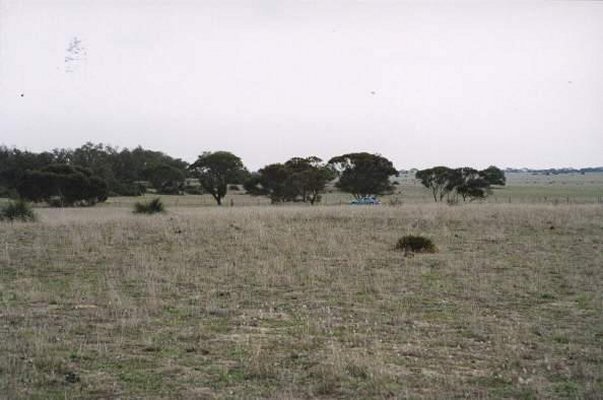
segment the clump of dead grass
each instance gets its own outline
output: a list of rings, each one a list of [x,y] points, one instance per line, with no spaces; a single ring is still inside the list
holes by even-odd
[[[148,214],[165,213],[165,206],[159,197],[145,203],[141,202],[134,203],[134,214]]]
[[[30,204],[20,198],[19,200],[10,202],[4,206],[0,210],[0,221],[7,221],[14,222],[12,221],[32,222],[37,220],[36,214],[34,212]]]
[[[399,239],[395,247],[398,250],[402,250],[406,253],[435,253],[437,249],[435,245],[432,240],[426,237],[418,235],[406,235]]]

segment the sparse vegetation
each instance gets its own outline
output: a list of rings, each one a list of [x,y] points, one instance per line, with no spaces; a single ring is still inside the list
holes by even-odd
[[[396,249],[411,253],[433,253],[436,251],[436,247],[431,239],[422,236],[414,235],[406,235],[399,239],[395,247]]]
[[[19,200],[9,202],[5,205],[0,208],[0,221],[14,221],[31,222],[36,221],[37,217],[30,204],[22,199],[17,199]]]
[[[134,214],[152,214],[161,213],[165,212],[165,207],[163,203],[160,198],[155,198],[147,202],[136,202],[134,205]]]
[[[163,196],[170,205],[170,218],[139,219],[130,213],[131,206],[109,204],[87,209],[38,209],[44,224],[0,224],[0,355],[0,397],[13,399],[28,398],[344,398],[596,398],[600,392],[602,355],[600,328],[602,323],[603,208],[599,205],[474,204],[463,207],[443,207],[439,204],[406,204],[395,207],[190,207],[200,199],[192,196],[184,206],[174,205],[183,198]],[[440,251],[428,257],[403,258],[390,249],[402,232],[415,232],[432,239]]]

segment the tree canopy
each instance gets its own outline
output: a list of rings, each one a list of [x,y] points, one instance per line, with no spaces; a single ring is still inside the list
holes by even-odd
[[[390,177],[394,176],[398,176],[398,172],[394,167],[392,162],[381,155],[363,152],[361,153],[351,153],[331,158],[328,163],[337,172],[339,179],[336,185],[340,190],[353,194],[356,199],[365,196],[386,194],[392,191],[393,187],[390,181]]]
[[[438,166],[417,171],[415,177],[420,180],[423,185],[432,191],[434,201],[440,201],[452,190],[453,186],[451,185],[452,171],[450,168],[443,166]]]
[[[54,164],[39,170],[29,170],[24,173],[17,186],[18,193],[24,199],[36,202],[44,201],[51,205],[60,206],[89,206],[106,200],[108,194],[107,185],[103,179],[93,174],[85,168],[63,164]]]
[[[168,164],[155,164],[144,170],[144,175],[149,182],[151,183],[158,193],[171,194],[179,194],[183,189],[185,178],[185,173],[180,169]]]
[[[481,171],[468,167],[452,169],[444,166],[439,166],[417,171],[415,177],[427,188],[431,190],[435,202],[442,201],[445,197],[450,201],[456,201],[456,199],[450,196],[462,197],[463,201],[481,199],[485,198],[491,191],[491,184],[504,184],[505,180],[504,175],[501,170],[495,167],[490,167]]]
[[[489,166],[489,167],[481,171],[480,172],[481,177],[487,181],[491,185],[499,185],[504,186],[506,183],[506,178],[504,172],[496,166]]]
[[[94,175],[106,181],[110,195],[140,195],[142,191],[141,181],[151,180],[154,176],[150,172],[154,170],[156,166],[167,166],[180,171],[182,175],[188,176],[187,163],[179,159],[175,159],[161,152],[148,150],[138,147],[132,150],[126,149],[119,150],[101,143],[95,144],[89,142],[75,149],[55,149],[50,152],[36,153],[0,146],[0,195],[11,195],[27,170],[38,170],[53,164],[61,164],[82,167],[90,171]]]
[[[320,158],[313,156],[305,158],[295,157],[284,163],[269,164],[250,176],[244,186],[248,193],[254,195],[264,195],[269,197],[273,203],[298,201],[307,202],[313,205],[321,200],[321,195],[324,191],[327,183],[335,177],[333,170],[322,162]]]
[[[239,157],[227,151],[218,151],[214,152],[205,152],[198,157],[197,161],[189,167],[195,177],[197,177],[204,190],[212,195],[218,205],[222,205],[222,200],[225,196],[227,192],[227,184],[243,183],[248,175],[247,170]]]
[[[297,197],[301,198],[301,201],[313,204],[321,199],[321,193],[323,193],[328,182],[334,179],[336,175],[333,169],[329,166],[323,164],[321,159],[314,156],[305,158],[296,157],[289,160],[284,164],[289,172],[288,183]]]

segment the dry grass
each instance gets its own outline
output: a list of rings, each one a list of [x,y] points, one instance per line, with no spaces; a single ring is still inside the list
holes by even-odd
[[[163,216],[134,216],[129,207],[52,210],[39,208],[40,223],[0,224],[0,398],[350,398],[599,398],[602,390],[603,293],[603,206],[568,206],[475,204],[456,207],[418,206],[386,207],[252,207],[218,208],[169,207]],[[439,252],[407,258],[393,249],[397,240],[404,234],[423,234],[433,239]]]

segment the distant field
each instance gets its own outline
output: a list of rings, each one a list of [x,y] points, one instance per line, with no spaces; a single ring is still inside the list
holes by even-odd
[[[526,173],[507,173],[507,185],[503,187],[496,187],[484,202],[489,203],[565,204],[603,204],[603,173],[548,175],[534,175]],[[406,174],[395,179],[398,183],[394,194],[380,197],[384,205],[423,204],[434,202],[431,193],[410,175]],[[185,195],[177,196],[148,194],[141,197],[111,197],[104,203],[97,205],[101,207],[132,207],[135,202],[160,196],[168,206],[184,207],[215,206],[217,202],[209,195]],[[270,200],[265,197],[255,197],[247,195],[242,191],[230,191],[223,202],[224,206],[229,207],[270,205]],[[349,203],[353,198],[350,194],[342,193],[331,187],[323,196],[321,205],[344,205]],[[0,205],[8,200],[0,198]]]
[[[507,174],[507,185],[493,190],[492,195],[484,202],[493,203],[568,204],[590,204],[603,203],[603,173],[595,173],[583,175],[575,174],[567,174],[555,176],[537,175],[518,173]],[[396,194],[381,197],[382,202],[386,205],[415,204],[422,204],[434,202],[430,191],[409,175],[403,175],[396,180],[400,183],[396,187]],[[215,206],[215,200],[209,195],[197,196],[193,194],[183,196],[160,196],[168,205],[193,207],[198,206]],[[269,198],[246,196],[243,191],[230,191],[224,202],[224,206],[254,206],[270,204]],[[324,195],[321,204],[326,205],[342,205],[347,204],[353,199],[350,194],[342,193],[332,188]],[[118,197],[109,199],[103,206],[123,207],[130,206],[141,198]],[[158,197],[152,194],[146,194],[147,198]]]
[[[549,175],[534,175],[526,173],[506,173],[507,186],[494,188],[492,195],[485,201],[493,203],[531,203],[554,204],[563,203],[578,204],[603,203],[603,173]],[[410,175],[404,175],[399,178],[400,200],[411,203],[420,203],[432,201],[431,193]]]
[[[16,399],[127,398],[275,398],[599,398],[603,390],[603,206],[596,204],[469,204],[456,207],[406,203],[399,207],[297,206],[199,207],[199,196],[171,196],[166,216],[134,216],[128,199],[113,199],[104,206],[85,209],[38,209],[40,222],[0,225],[0,398]],[[426,235],[434,240],[439,252],[408,257],[393,248],[398,238],[409,233]],[[239,196],[234,205],[251,204],[258,199]]]

